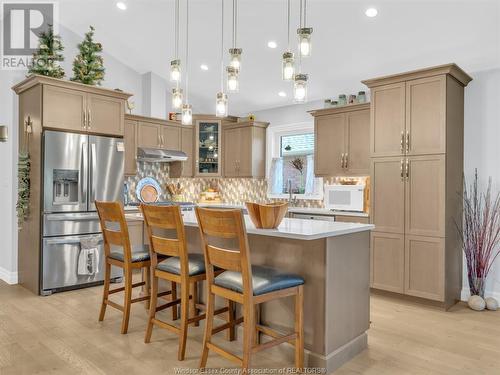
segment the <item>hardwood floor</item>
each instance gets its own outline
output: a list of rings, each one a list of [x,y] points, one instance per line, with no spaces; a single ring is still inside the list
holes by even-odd
[[[151,344],[143,344],[147,315],[142,304],[133,305],[128,335],[120,335],[121,313],[109,307],[104,323],[97,322],[102,286],[57,294],[49,297],[39,297],[19,286],[10,286],[0,281],[0,374],[175,374],[177,369],[197,367],[201,350],[203,326],[191,328],[187,343],[186,360],[182,362],[177,361],[177,336],[159,329],[154,330]],[[336,374],[500,374],[500,312],[473,312],[463,304],[456,305],[450,312],[380,296],[372,296],[372,325],[369,331],[369,348],[338,370]],[[253,366],[263,368],[278,368],[291,366],[294,362],[284,356],[284,349],[274,348],[272,350],[257,354]],[[217,355],[210,355],[208,362],[209,367],[231,367],[234,365]],[[221,333],[218,343],[232,350],[242,345],[226,342]]]

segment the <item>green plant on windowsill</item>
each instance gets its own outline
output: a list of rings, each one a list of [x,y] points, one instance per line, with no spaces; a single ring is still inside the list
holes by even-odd
[[[298,191],[299,189],[299,194],[304,194],[305,190],[303,178],[304,167],[304,161],[301,157],[297,157],[290,161],[291,166],[295,169],[300,173],[300,181]]]

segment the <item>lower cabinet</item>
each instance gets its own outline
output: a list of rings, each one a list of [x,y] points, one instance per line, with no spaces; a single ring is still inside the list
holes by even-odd
[[[371,287],[377,289],[400,293],[404,293],[404,272],[405,266],[404,235],[402,234],[371,232]]]
[[[438,301],[444,301],[444,256],[445,252],[444,245],[444,239],[440,238],[407,235],[405,239],[405,294]]]
[[[393,292],[439,301],[444,301],[444,255],[445,251],[443,238],[429,237],[379,232],[371,232],[371,287],[377,289]]]
[[[339,215],[335,215],[335,221],[338,222],[360,223],[363,224],[369,224],[370,219],[368,218],[370,217],[356,216],[349,216]]]

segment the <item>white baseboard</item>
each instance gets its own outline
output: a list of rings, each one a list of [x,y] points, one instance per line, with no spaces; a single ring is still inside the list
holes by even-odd
[[[486,290],[485,293],[485,297],[492,297],[496,299],[496,300],[500,302],[500,292],[494,292]],[[463,288],[461,292],[461,300],[463,301],[467,301],[470,296],[470,291],[468,287],[467,288]]]
[[[0,279],[11,285],[19,283],[18,282],[18,273],[9,271],[1,267],[0,268]]]

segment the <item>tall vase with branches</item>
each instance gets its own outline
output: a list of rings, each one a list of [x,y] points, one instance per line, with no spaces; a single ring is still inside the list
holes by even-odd
[[[493,264],[500,253],[500,192],[492,194],[492,182],[490,177],[485,194],[481,192],[479,187],[477,170],[476,169],[473,182],[468,187],[464,178],[463,205],[463,225],[458,227],[466,260],[469,285],[471,295],[478,295],[484,298],[485,287],[485,283]]]

